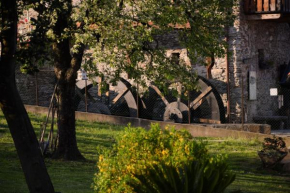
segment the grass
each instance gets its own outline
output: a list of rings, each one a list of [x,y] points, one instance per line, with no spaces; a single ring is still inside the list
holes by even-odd
[[[230,169],[236,173],[236,180],[228,187],[227,192],[240,192],[281,193],[290,192],[290,175],[285,173],[280,173],[276,171],[262,169],[260,161],[257,155],[257,151],[261,149],[261,143],[256,140],[237,139],[227,138],[203,138],[208,144],[208,149],[211,154],[227,154]],[[79,149],[87,160],[86,162],[70,162],[50,159],[46,158],[45,160],[48,170],[56,191],[63,193],[92,193],[91,185],[93,181],[93,176],[96,171],[97,147],[103,147],[110,148],[114,140],[114,136],[120,134],[124,127],[114,125],[99,123],[94,123],[82,121],[77,121],[77,137]],[[28,190],[8,127],[2,113],[0,113],[0,193],[26,193]],[[38,137],[40,128],[44,121],[45,117],[29,114],[31,120]]]
[[[77,121],[77,137],[79,149],[87,160],[87,162],[71,162],[48,159],[48,158],[45,159],[46,165],[56,191],[63,193],[92,193],[91,185],[93,181],[93,177],[96,170],[97,146],[109,147],[112,145],[113,137],[122,131],[124,127],[117,126],[101,123],[92,123],[81,121]],[[0,191],[2,193],[26,193],[28,190],[21,168],[13,142],[5,119],[1,112],[0,117]],[[31,121],[35,129],[37,136],[39,136],[40,128],[46,117],[29,114]]]
[[[280,172],[272,170],[267,170],[262,168],[260,160],[257,154],[257,151],[261,150],[261,144],[258,140],[236,139],[226,138],[228,139],[218,139],[207,139],[209,152],[213,154],[227,154],[230,167],[230,169],[236,173],[236,180],[228,187],[227,192],[240,192],[263,193],[281,193],[290,192],[290,174]]]

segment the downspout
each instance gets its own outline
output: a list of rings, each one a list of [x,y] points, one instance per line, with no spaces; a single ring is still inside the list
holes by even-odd
[[[212,79],[212,75],[211,71],[215,63],[215,59],[214,54],[213,52],[210,57],[208,59],[208,64],[206,68],[207,68],[207,79]]]
[[[226,27],[226,38],[227,46],[225,59],[226,65],[226,74],[227,90],[227,119],[229,124],[231,120],[231,110],[230,106],[231,102],[230,91],[230,82],[229,65],[229,47],[228,49],[229,43],[229,27]]]

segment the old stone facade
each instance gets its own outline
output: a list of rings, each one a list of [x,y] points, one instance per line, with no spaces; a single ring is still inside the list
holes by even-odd
[[[230,82],[229,80],[231,97],[230,97],[231,121],[238,121],[242,119],[242,95],[244,99],[244,120],[248,122],[252,122],[255,116],[275,116],[279,115],[278,96],[270,96],[270,88],[278,88],[278,94],[283,95],[282,90],[279,85],[280,77],[279,67],[283,64],[288,64],[290,60],[290,32],[289,24],[286,22],[280,22],[274,19],[270,20],[251,20],[245,13],[244,6],[242,6],[244,1],[240,1],[239,9],[237,9],[237,18],[233,27],[230,28],[229,33],[229,48],[232,53],[229,62]],[[251,90],[248,86],[252,83],[249,79],[249,74],[256,74],[254,82],[257,85]],[[284,105],[289,104],[290,96],[286,94],[284,97]],[[257,95],[252,99],[248,97],[252,94]],[[222,64],[216,64],[222,68]],[[242,80],[244,80],[243,87],[242,86]],[[213,77],[218,79],[218,76]],[[289,105],[288,107],[288,114],[289,112]]]
[[[290,28],[288,22],[279,22],[275,19],[269,20],[252,20],[248,18],[244,11],[243,5],[244,1],[240,1],[239,5],[234,9],[237,16],[233,26],[228,29],[228,35],[227,40],[229,44],[229,48],[230,54],[224,58],[216,58],[214,67],[212,69],[212,78],[210,81],[218,91],[223,101],[229,123],[253,122],[254,116],[276,116],[281,115],[281,109],[283,105],[289,105],[290,95],[284,95],[284,101],[279,105],[278,96],[270,96],[270,88],[278,88],[278,95],[289,92],[289,90],[282,89],[279,84],[280,73],[279,68],[283,63],[288,64],[290,60]],[[37,78],[33,76],[17,74],[17,81],[23,101],[27,104],[35,104],[47,106],[55,83],[53,72],[40,71]],[[173,53],[179,53],[186,63],[191,64],[186,55],[186,49],[181,48],[174,36],[169,35],[165,37],[161,41],[166,42],[166,47],[168,47],[168,57]],[[206,77],[206,68],[198,65],[192,64],[194,68],[198,71],[199,75]],[[283,114],[289,117],[289,106],[288,111]]]

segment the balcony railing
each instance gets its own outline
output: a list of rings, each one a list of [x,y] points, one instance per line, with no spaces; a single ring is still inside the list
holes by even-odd
[[[282,13],[290,13],[290,0],[244,0],[244,9],[246,14],[252,14],[259,13],[263,14],[263,13],[267,14]]]

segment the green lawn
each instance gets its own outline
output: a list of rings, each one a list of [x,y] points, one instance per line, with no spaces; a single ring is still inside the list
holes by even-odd
[[[261,149],[261,144],[258,140],[235,139],[228,139],[208,139],[208,148],[211,153],[215,154],[219,153],[228,155],[228,160],[230,167],[236,174],[236,180],[231,184],[227,190],[227,192],[232,192],[273,193],[286,193],[290,192],[290,174],[275,171],[267,170],[262,168],[260,160],[256,152]]]
[[[290,174],[282,174],[278,172],[261,169],[261,164],[256,152],[261,148],[261,143],[255,140],[237,139],[239,140],[228,138],[224,139],[212,138],[204,138],[208,143],[208,149],[211,154],[227,154],[230,167],[237,175],[235,182],[228,188],[227,192],[256,192],[265,193],[269,192],[274,193],[283,193],[290,192]],[[100,123],[93,123],[82,121],[77,121],[77,132],[78,146],[88,162],[71,162],[59,161],[46,158],[46,164],[54,185],[56,191],[63,193],[81,193],[92,192],[94,191],[90,188],[94,174],[96,171],[97,147],[101,146],[110,148],[114,140],[114,136],[120,133],[124,127]],[[25,181],[12,139],[5,120],[1,112],[0,117],[0,193],[26,193],[28,190]],[[38,136],[41,125],[45,118],[41,116],[29,115]]]
[[[109,125],[110,124],[92,123],[81,121],[77,121],[77,135],[78,145],[82,153],[87,160],[87,162],[69,162],[46,159],[46,165],[56,191],[63,193],[82,193],[93,192],[91,186],[94,174],[96,172],[97,146],[103,146],[108,148],[112,145],[113,137],[119,133],[124,127]],[[0,189],[0,193],[26,193],[28,190],[25,181],[12,139],[5,120],[1,112],[0,117]],[[36,131],[37,136],[39,136],[39,130],[45,119],[45,117],[32,115],[30,114],[31,121]]]

